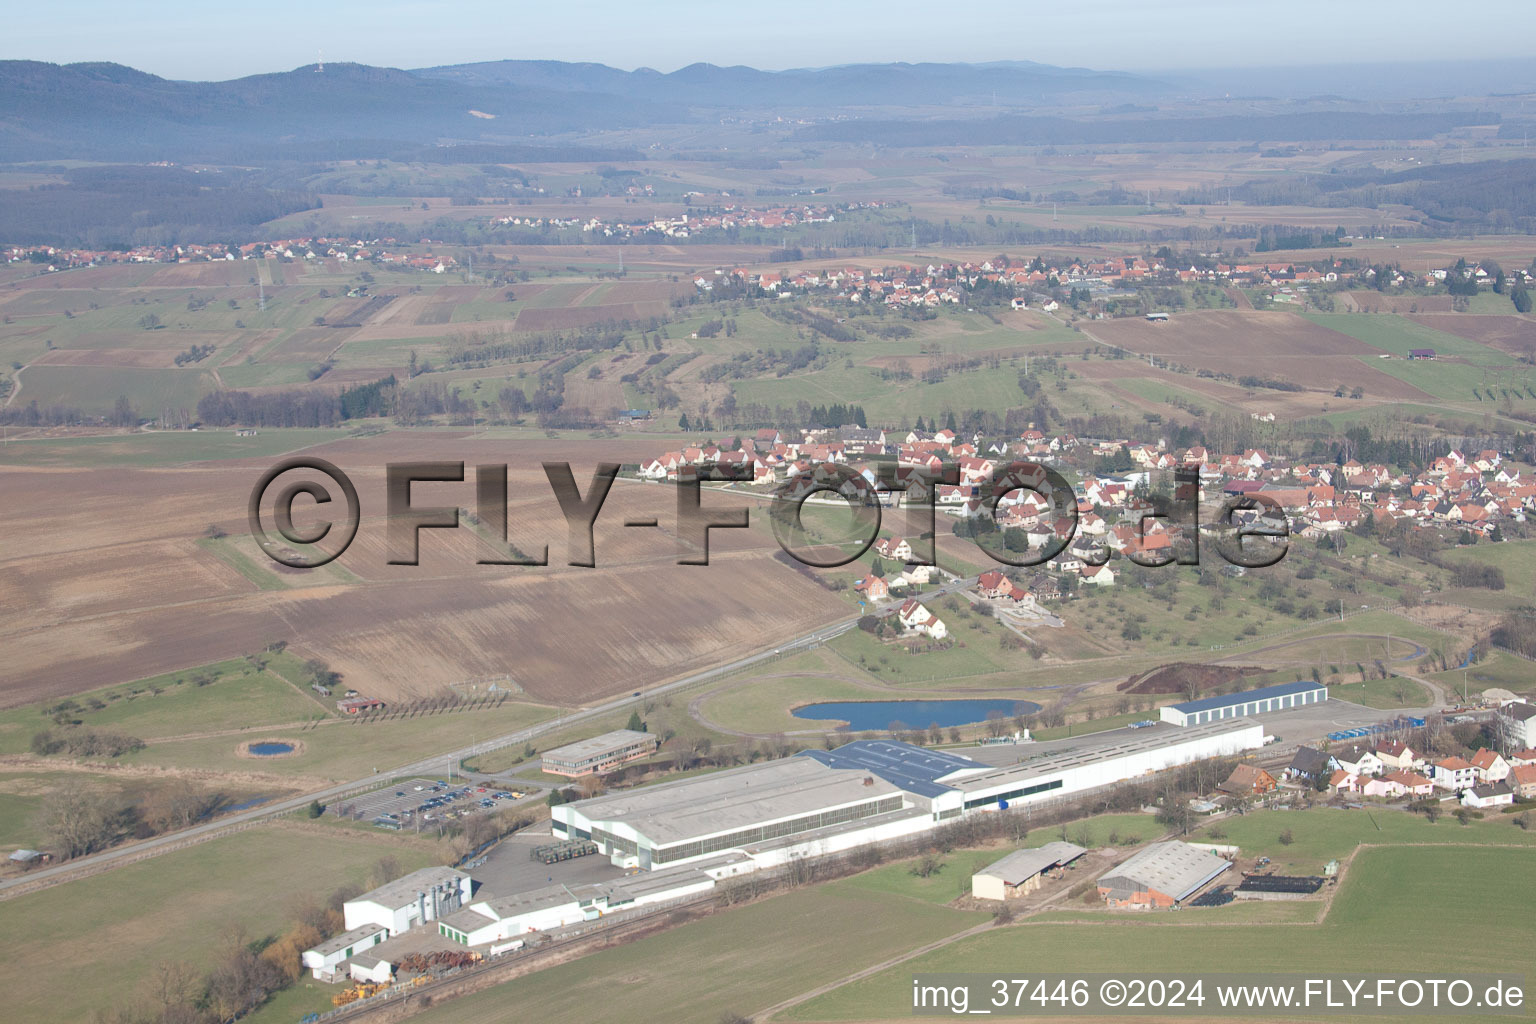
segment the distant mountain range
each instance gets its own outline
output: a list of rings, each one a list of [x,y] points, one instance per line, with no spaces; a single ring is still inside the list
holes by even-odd
[[[443,139],[502,140],[544,134],[684,120],[687,112],[630,97],[513,86],[481,86],[416,75],[406,71],[351,64],[331,64],[214,83],[172,81],[112,63],[57,65],[26,61],[0,61],[0,151],[10,160],[63,159],[186,159],[197,153],[233,155],[256,147],[348,139],[380,139],[426,143]]]
[[[666,104],[709,108],[762,109],[770,105],[788,109],[889,106],[949,106],[963,103],[1020,105],[1055,100],[1072,93],[1129,94],[1163,90],[1160,82],[1136,75],[1022,62],[970,64],[908,63],[846,65],[826,68],[765,71],[743,66],[722,67],[700,62],[667,74],[644,68],[628,72],[600,64],[512,60],[417,69],[415,75],[479,86],[506,86],[620,95]]]
[[[777,72],[697,64],[669,74],[554,61],[504,61],[407,71],[352,64],[328,64],[219,82],[176,82],[113,63],[56,64],[0,60],[0,154],[11,161],[59,159],[258,159],[279,149],[309,155],[317,144],[337,145],[339,139],[419,143],[454,141],[526,144],[528,136],[683,123],[720,108],[806,110],[853,106],[905,107],[974,101],[1019,104],[1072,93],[1119,93],[1152,83],[1134,76],[1032,64],[891,64]],[[331,155],[379,156],[369,146],[349,145]]]
[[[636,159],[634,149],[595,149],[581,143],[580,134],[656,125],[716,122],[724,112],[824,119],[799,134],[801,141],[860,141],[902,146],[969,144],[1064,144],[1157,141],[1425,137],[1460,125],[1498,123],[1497,115],[1429,103],[1380,113],[1344,99],[1325,121],[1307,122],[1314,112],[1278,102],[1215,114],[1174,101],[1180,122],[1162,105],[1173,92],[1211,95],[1209,88],[1136,75],[1022,62],[974,64],[864,64],[777,72],[697,63],[670,73],[555,61],[501,61],[407,70],[334,63],[219,82],[176,82],[113,63],[56,64],[0,60],[0,161],[84,160],[139,162],[162,160],[271,166],[275,161],[380,158],[488,163]],[[1042,108],[1083,110],[1083,119],[1038,116]],[[826,115],[844,112],[853,116],[830,123]]]

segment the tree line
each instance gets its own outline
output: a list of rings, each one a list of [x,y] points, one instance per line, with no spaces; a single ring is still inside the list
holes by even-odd
[[[206,426],[305,427],[309,428],[335,426],[347,420],[391,415],[400,396],[396,378],[391,375],[380,380],[329,393],[291,389],[268,393],[222,390],[205,395],[197,404],[197,419]]]

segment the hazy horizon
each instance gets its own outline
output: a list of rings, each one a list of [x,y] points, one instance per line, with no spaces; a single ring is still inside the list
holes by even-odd
[[[33,7],[12,12],[0,57],[61,63],[110,61],[176,80],[221,80],[282,71],[324,61],[411,68],[502,60],[590,61],[628,70],[643,67],[668,72],[699,62],[777,70],[856,64],[1022,61],[1105,70],[1179,75],[1203,71],[1381,65],[1390,63],[1522,60],[1533,57],[1519,32],[1491,39],[1482,22],[1446,20],[1439,5],[1420,2],[1341,5],[1302,0],[1285,14],[1241,11],[1209,0],[1184,0],[1162,6],[1155,18],[1127,0],[1108,0],[1090,20],[1074,12],[987,11],[984,22],[934,19],[931,7],[906,0],[820,11],[811,19],[781,18],[743,26],[738,13],[661,0],[641,8],[606,0],[549,8],[512,9],[480,0],[451,4],[427,0],[384,0],[366,5],[352,0],[320,7],[278,0],[257,8],[215,9],[176,0],[124,20],[121,7],[98,0],[82,0],[66,9]],[[1437,24],[1433,38],[1425,39],[1426,18]]]

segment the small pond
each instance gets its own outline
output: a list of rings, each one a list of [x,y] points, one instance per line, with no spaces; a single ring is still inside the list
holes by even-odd
[[[995,711],[1009,718],[1019,714],[1028,715],[1040,710],[1040,705],[1029,701],[1005,699],[940,699],[935,700],[855,701],[825,702],[797,707],[792,713],[796,718],[825,721],[829,720],[846,721],[851,731],[888,730],[894,722],[907,729],[924,729],[934,722],[945,728],[982,722]]]
[[[246,749],[250,754],[256,756],[279,756],[294,753],[295,746],[291,743],[277,741],[251,742]]]

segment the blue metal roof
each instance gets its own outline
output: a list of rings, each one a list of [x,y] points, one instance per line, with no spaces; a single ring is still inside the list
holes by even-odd
[[[958,771],[990,770],[993,766],[945,752],[925,749],[905,742],[880,740],[861,740],[848,743],[831,751],[805,750],[799,756],[810,757],[832,768],[866,771],[906,791],[933,798],[949,791],[952,787],[938,783],[938,779]]]
[[[1310,681],[1299,681],[1291,683],[1278,684],[1226,695],[1210,697],[1172,705],[1179,712],[1191,713],[1246,703],[1252,701],[1261,700],[1316,690],[1325,690],[1321,685]]]

